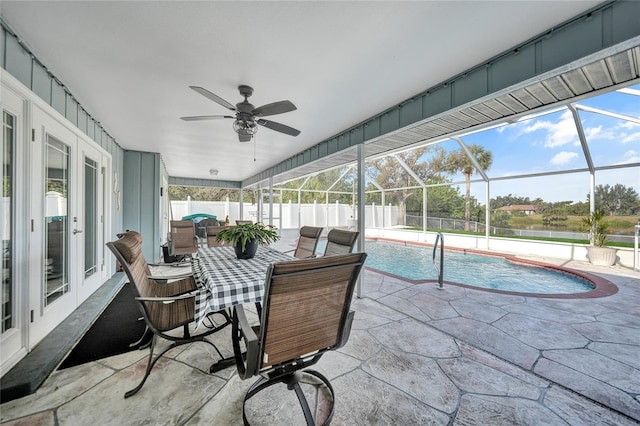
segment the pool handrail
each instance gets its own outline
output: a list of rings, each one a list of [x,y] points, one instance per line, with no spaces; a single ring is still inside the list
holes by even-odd
[[[433,249],[433,254],[432,259],[434,267],[438,273],[438,288],[443,290],[443,275],[444,263],[443,265],[444,259],[444,240],[442,232],[437,232],[436,238]],[[440,242],[440,266],[438,267],[435,262],[437,247]]]

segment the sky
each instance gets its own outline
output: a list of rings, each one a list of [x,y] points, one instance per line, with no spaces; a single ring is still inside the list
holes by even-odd
[[[461,137],[467,145],[478,144],[493,153],[493,162],[487,173],[490,178],[581,169],[588,167],[571,111],[566,108],[561,109],[554,112],[529,119],[525,118],[515,123]],[[619,118],[579,109],[579,114],[593,162],[596,167],[640,163],[640,124]],[[564,201],[587,201],[586,197],[589,192],[589,173],[565,174],[541,177],[492,182],[490,198],[510,194],[521,197],[540,198],[547,202]],[[580,105],[640,119],[640,84],[628,87],[634,93],[611,92],[576,102]],[[605,184],[613,185],[617,183],[633,187],[640,195],[640,166],[596,172],[596,185]],[[472,184],[472,193],[481,203],[485,203],[485,184]],[[459,145],[454,140],[441,144],[446,149],[458,149]],[[454,181],[462,181],[464,177],[460,174],[453,177]]]

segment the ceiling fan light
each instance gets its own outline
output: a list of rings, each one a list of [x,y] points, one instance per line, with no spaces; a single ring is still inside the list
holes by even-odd
[[[257,133],[258,127],[255,121],[235,120],[233,123],[233,127],[234,131],[240,135],[251,136]]]

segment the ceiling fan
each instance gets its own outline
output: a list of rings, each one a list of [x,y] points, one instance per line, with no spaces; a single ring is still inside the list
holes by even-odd
[[[293,111],[297,109],[293,103],[288,100],[280,101],[264,105],[256,108],[247,100],[253,94],[253,88],[246,85],[240,85],[238,88],[241,95],[245,97],[243,101],[234,105],[211,92],[199,86],[189,86],[190,88],[222,106],[236,112],[235,116],[221,115],[193,116],[181,117],[182,120],[192,121],[222,119],[226,118],[235,119],[233,127],[239,137],[239,142],[249,142],[258,129],[258,125],[292,136],[296,136],[300,134],[299,130],[293,128],[280,123],[260,118],[260,117],[274,115]]]

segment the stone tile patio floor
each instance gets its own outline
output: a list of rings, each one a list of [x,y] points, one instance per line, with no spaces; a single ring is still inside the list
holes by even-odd
[[[349,342],[341,351],[327,354],[316,367],[330,378],[337,396],[333,425],[409,424],[476,425],[640,425],[640,273],[620,267],[594,267],[585,262],[572,262],[562,265],[604,276],[619,287],[618,294],[598,299],[551,299],[505,295],[448,285],[442,291],[433,284],[416,285],[367,270],[363,297],[352,304],[357,313]],[[9,425],[110,425],[161,424],[194,425],[240,425],[243,395],[254,380],[240,380],[233,367],[213,375],[206,373],[215,356],[207,345],[194,344],[172,351],[156,365],[142,391],[128,399],[122,399],[125,391],[134,387],[144,372],[146,351],[136,351],[53,373],[35,394],[0,405],[1,421]],[[247,404],[252,424],[304,424],[294,393],[277,386]],[[304,390],[317,404],[318,417],[326,416],[326,395],[310,383]],[[224,354],[232,354],[229,328],[213,337]],[[561,263],[552,259],[538,259],[551,263]]]

